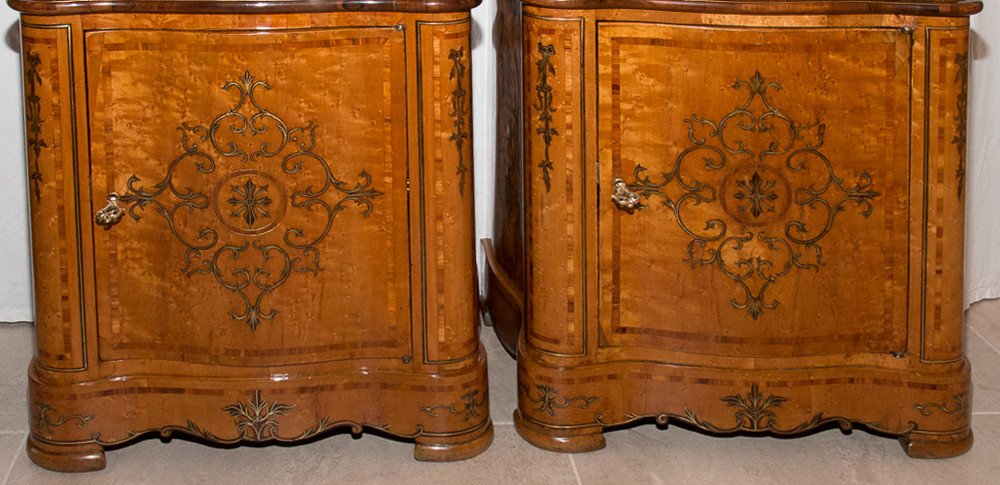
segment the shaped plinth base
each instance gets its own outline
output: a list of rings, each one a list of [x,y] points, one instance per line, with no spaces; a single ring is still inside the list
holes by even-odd
[[[61,472],[82,472],[102,470],[106,465],[105,453],[100,445],[94,444],[70,445],[59,445],[42,442],[30,435],[27,440],[26,448],[28,456],[36,465],[49,470]]]
[[[484,426],[465,434],[443,437],[430,436],[426,435],[419,436],[415,439],[414,458],[420,461],[437,462],[445,462],[465,460],[476,456],[482,453],[489,447],[493,440],[494,432],[491,420]]]
[[[543,425],[523,418],[519,410],[515,410],[513,415],[515,427],[521,437],[536,447],[550,451],[574,453],[588,452],[603,449],[606,445],[606,441],[603,435],[603,428],[599,425],[584,427],[560,428]]]
[[[953,433],[947,434],[930,433],[914,431],[900,437],[899,441],[907,455],[912,458],[948,458],[965,454],[973,445],[973,434],[970,428]]]

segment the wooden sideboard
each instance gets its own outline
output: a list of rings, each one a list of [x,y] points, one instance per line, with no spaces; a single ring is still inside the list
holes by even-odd
[[[972,445],[970,366],[964,354],[962,276],[969,16],[983,8],[978,1],[707,2],[676,0],[531,0],[501,1],[497,35],[500,42],[496,237],[485,243],[489,268],[486,308],[500,338],[518,358],[519,407],[514,416],[520,435],[540,448],[583,452],[604,447],[604,429],[642,420],[684,424],[710,432],[793,435],[837,425],[846,430],[854,426],[897,437],[911,457],[946,457],[963,453]]]
[[[104,447],[123,444],[149,433],[183,433],[213,443],[295,441],[313,438],[334,429],[366,430],[414,440],[417,460],[447,461],[476,456],[491,443],[486,358],[478,337],[471,151],[470,10],[478,1],[116,1],[10,0],[10,5],[23,13],[21,23],[36,304],[37,354],[30,367],[30,458],[52,470],[81,471],[105,467]]]

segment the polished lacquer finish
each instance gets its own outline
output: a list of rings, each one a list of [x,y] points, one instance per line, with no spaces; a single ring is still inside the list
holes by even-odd
[[[417,460],[459,460],[481,453],[491,442],[485,355],[478,338],[472,216],[470,3],[398,4],[403,11],[271,13],[264,8],[233,9],[229,2],[173,2],[174,8],[225,10],[229,15],[158,13],[125,12],[88,14],[88,2],[77,2],[59,17],[60,2],[16,2],[23,9],[22,36],[37,317],[37,355],[30,368],[30,458],[43,467],[70,472],[103,468],[103,447],[126,443],[147,433],[191,435],[213,443],[298,441],[335,429],[368,430],[414,440]]]
[[[711,432],[793,435],[835,424],[846,429],[856,426],[898,437],[910,457],[944,457],[963,453],[972,445],[970,368],[963,349],[962,276],[969,16],[982,8],[978,2],[829,2],[541,1],[501,2],[498,161],[496,238],[486,244],[490,267],[486,302],[495,330],[519,362],[519,407],[514,419],[523,438],[551,451],[586,451],[603,447],[603,429],[644,419],[685,424]]]

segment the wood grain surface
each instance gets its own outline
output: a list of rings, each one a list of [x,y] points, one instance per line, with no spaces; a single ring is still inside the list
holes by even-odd
[[[859,426],[898,437],[910,457],[944,457],[963,453],[971,445],[969,365],[964,356],[961,302],[968,21],[977,4],[725,2],[560,3],[508,2],[500,11],[511,18],[523,15],[522,37],[500,46],[501,60],[520,53],[521,92],[501,94],[500,121],[519,118],[521,138],[498,132],[498,171],[523,177],[498,180],[497,237],[488,244],[491,277],[486,306],[499,336],[519,355],[519,407],[514,419],[522,436],[537,446],[563,452],[602,448],[604,428],[639,420],[683,423],[711,432],[795,435],[832,425]],[[928,16],[911,16],[918,6]]]
[[[948,16],[962,17],[977,13],[984,7],[980,0],[943,0],[939,1],[913,0],[893,0],[889,1],[869,0],[808,0],[804,1],[762,0],[750,1],[734,0],[528,0],[520,3],[536,7],[559,9],[627,9],[703,13],[736,14],[773,14],[777,15],[800,14],[894,14]]]
[[[468,11],[479,5],[480,0],[439,0],[431,2],[420,0],[266,0],[259,1],[245,0],[50,0],[8,0],[8,5],[23,13],[43,15],[64,15],[86,13],[165,13],[244,14],[350,12],[397,12],[436,13]]]
[[[483,296],[486,322],[493,325],[505,350],[516,356],[518,339],[524,317],[524,294],[526,269],[523,213],[524,190],[523,135],[524,131],[521,96],[523,89],[523,43],[521,5],[518,1],[498,1],[493,33],[497,50],[497,109],[495,203],[493,219],[493,240],[483,239],[487,265]]]
[[[464,459],[481,453],[492,441],[485,354],[479,343],[472,215],[470,18],[467,11],[429,14],[394,12],[222,16],[126,13],[23,17],[34,245],[39,320],[36,332],[39,352],[30,369],[31,434],[27,451],[36,464],[55,470],[82,471],[104,467],[103,447],[127,443],[146,433],[183,433],[214,443],[298,441],[347,427],[355,435],[367,430],[414,440],[416,459],[438,461]]]

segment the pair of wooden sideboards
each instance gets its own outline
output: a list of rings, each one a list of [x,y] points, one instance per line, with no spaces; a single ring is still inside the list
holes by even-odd
[[[531,443],[554,450],[583,451],[603,446],[603,428],[645,418],[685,422],[710,431],[798,433],[830,423],[855,424],[901,437],[910,456],[951,456],[971,446],[969,369],[962,346],[961,263],[968,23],[979,2],[699,2],[695,1],[501,2],[497,22],[500,60],[496,242],[486,245],[489,264],[485,307],[504,345],[519,354],[517,430]],[[128,1],[8,0],[22,15],[21,29],[36,304],[36,356],[29,369],[30,458],[45,468],[80,472],[104,467],[103,449],[152,433],[184,433],[212,443],[299,441],[336,429],[371,430],[414,440],[416,459],[446,461],[476,456],[492,442],[484,350],[479,340],[472,190],[470,10],[478,1]]]

